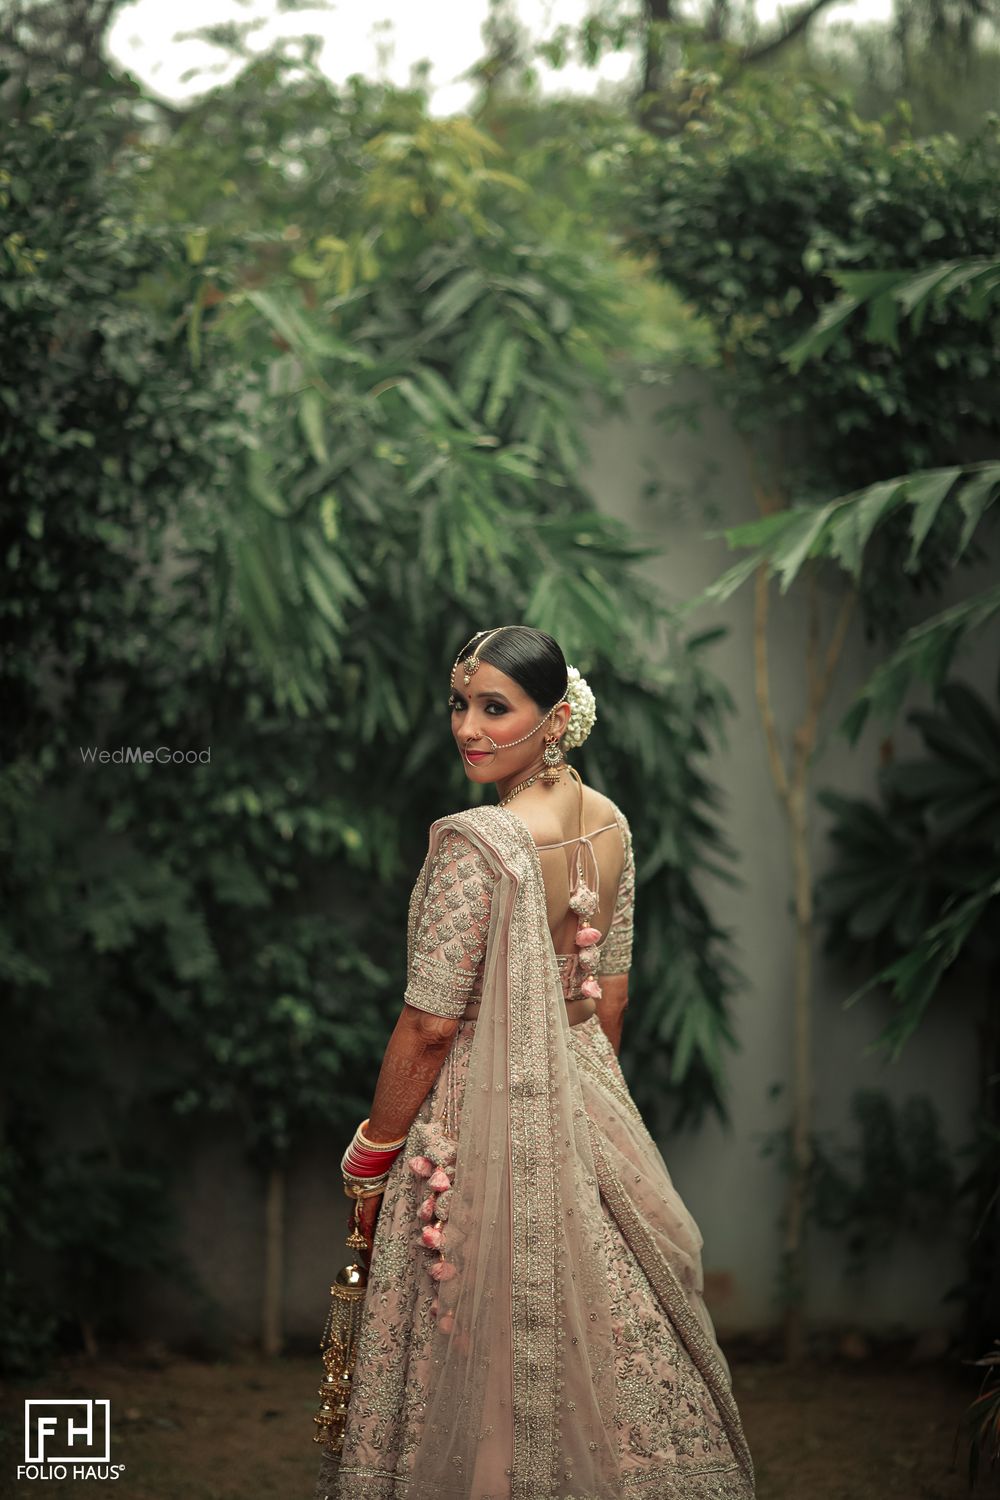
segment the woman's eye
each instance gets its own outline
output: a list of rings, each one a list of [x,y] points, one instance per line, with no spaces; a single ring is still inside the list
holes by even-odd
[[[458,700],[452,697],[448,701],[448,708],[452,711],[463,711],[467,705],[462,700]],[[503,715],[507,710],[503,705],[493,702],[486,705],[487,713],[491,709],[495,710],[494,716]]]

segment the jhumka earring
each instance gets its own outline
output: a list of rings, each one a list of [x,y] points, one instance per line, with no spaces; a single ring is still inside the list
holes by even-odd
[[[559,781],[564,759],[559,743],[559,737],[554,733],[549,733],[544,736],[544,747],[542,757],[544,767],[540,779],[546,785],[556,785]]]

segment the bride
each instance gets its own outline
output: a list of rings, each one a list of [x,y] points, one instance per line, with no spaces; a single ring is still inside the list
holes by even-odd
[[[618,1058],[632,949],[634,866],[629,823],[613,801],[583,784],[562,753],[583,743],[595,720],[594,696],[550,635],[516,624],[478,632],[454,661],[448,698],[452,734],[469,781],[496,785],[500,801],[437,819],[410,902],[405,1002],[387,1047],[372,1106],[341,1159],[345,1190],[354,1201],[369,1271],[341,1452],[325,1449],[316,1491],[321,1500],[752,1500],[755,1478],[725,1359],[703,1299],[702,1239],[629,1092]]]

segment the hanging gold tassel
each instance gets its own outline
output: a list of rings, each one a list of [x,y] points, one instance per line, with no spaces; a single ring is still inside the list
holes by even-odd
[[[320,1345],[325,1374],[318,1392],[322,1402],[314,1420],[319,1430],[314,1437],[314,1442],[322,1444],[334,1459],[341,1456],[357,1348],[357,1342],[368,1279],[365,1267],[353,1261],[340,1271],[330,1289],[332,1301]],[[365,1248],[366,1241],[358,1226],[356,1205],[352,1229],[345,1243],[352,1249]]]

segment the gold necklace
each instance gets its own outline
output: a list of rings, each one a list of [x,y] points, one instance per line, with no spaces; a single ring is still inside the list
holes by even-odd
[[[541,773],[537,772],[523,782],[517,785],[497,804],[502,807],[521,791],[531,786],[538,778]]]

